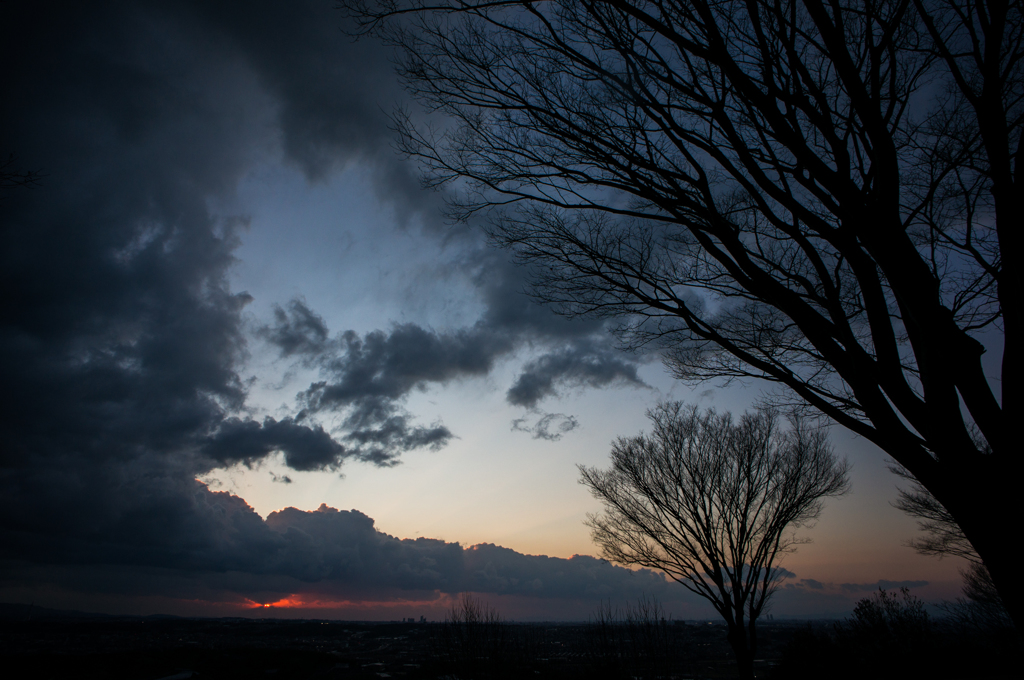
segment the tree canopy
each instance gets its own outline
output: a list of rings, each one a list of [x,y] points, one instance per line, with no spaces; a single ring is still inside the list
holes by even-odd
[[[771,382],[775,400],[812,407],[882,448],[928,490],[956,522],[989,569],[1019,627],[1024,620],[1024,596],[1003,522],[1019,511],[1014,501],[1022,467],[1008,419],[1021,408],[1024,311],[1021,259],[1024,209],[1018,171],[1024,101],[1024,21],[1019,0],[763,0],[479,2],[412,2],[349,3],[367,29],[399,48],[399,70],[412,94],[447,118],[441,130],[418,126],[408,113],[395,119],[405,152],[423,162],[427,185],[453,184],[460,190],[451,214],[460,220],[485,212],[492,237],[535,271],[534,294],[566,313],[614,316],[625,345],[658,347],[675,376],[688,381],[753,378]]]
[[[825,497],[842,495],[848,489],[846,463],[837,459],[822,428],[812,428],[797,418],[788,431],[780,428],[777,414],[767,410],[743,416],[737,424],[730,416],[676,402],[663,404],[648,413],[653,425],[651,433],[618,440],[613,444],[611,469],[580,467],[581,481],[605,507],[605,513],[587,517],[603,556],[623,564],[643,566],[661,570],[699,596],[708,600],[727,622],[729,638],[744,676],[753,677],[752,664],[757,647],[756,622],[782,578],[777,560],[799,543],[794,530],[818,518]]]

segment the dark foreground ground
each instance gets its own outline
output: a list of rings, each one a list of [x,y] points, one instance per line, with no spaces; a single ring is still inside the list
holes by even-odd
[[[301,679],[440,678],[466,680],[473,678],[695,678],[727,678],[737,676],[722,625],[699,622],[660,622],[656,625],[540,624],[488,624],[454,627],[438,623],[379,623],[230,619],[22,617],[8,610],[0,619],[0,673],[7,677],[131,680],[251,678],[270,680]],[[828,643],[832,622],[768,622],[759,625],[761,649],[756,667],[758,678],[846,677],[842,670],[857,660],[827,657],[836,651]],[[1020,677],[1013,669],[995,670],[990,661],[976,666],[969,660],[956,669],[947,665],[948,677]],[[793,663],[794,653],[812,663]]]

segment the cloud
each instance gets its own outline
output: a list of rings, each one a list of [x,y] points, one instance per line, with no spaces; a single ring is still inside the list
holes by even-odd
[[[891,581],[882,579],[874,583],[843,583],[838,586],[843,590],[849,592],[872,592],[880,589],[887,590],[906,588],[919,588],[929,585],[929,581],[918,580]]]
[[[178,598],[200,597],[216,601],[236,599],[265,602],[297,592],[319,595],[322,599],[379,600],[415,599],[433,593],[455,594],[465,592],[559,600],[584,600],[596,607],[602,599],[633,599],[645,595],[664,600],[692,599],[681,586],[650,570],[630,570],[596,558],[578,555],[568,559],[525,554],[489,543],[465,547],[433,538],[400,539],[379,531],[370,517],[355,510],[343,511],[323,505],[311,512],[287,507],[261,520],[240,498],[196,487],[194,510],[214,511],[219,518],[204,525],[218,527],[213,536],[188,537],[174,530],[151,538],[151,561],[138,565],[117,543],[108,543],[107,559],[97,560],[97,555],[70,555],[63,568],[56,566],[25,573],[25,566],[14,562],[0,563],[0,573],[40,586],[49,584],[86,594],[90,593],[159,595]],[[101,563],[104,569],[89,571],[84,565]]]
[[[557,413],[549,413],[541,415],[532,425],[527,416],[513,420],[511,430],[531,433],[534,439],[542,439],[550,441],[557,441],[565,434],[574,430],[580,426],[575,417]]]
[[[225,467],[239,462],[249,465],[275,452],[283,453],[287,465],[293,469],[302,471],[332,469],[337,469],[347,456],[345,448],[337,442],[319,425],[311,427],[298,424],[290,417],[279,421],[267,416],[262,423],[234,418],[225,419],[214,434],[208,437],[201,449],[202,453],[214,461],[217,467]]]
[[[157,27],[139,10],[112,17],[108,8],[85,8],[73,3],[58,11],[63,19],[57,26],[23,6],[5,14],[5,30],[19,33],[1,40],[11,70],[5,82],[2,147],[18,149],[29,165],[46,168],[46,179],[39,187],[7,197],[0,229],[3,287],[11,296],[0,331],[4,394],[19,396],[0,415],[6,443],[3,466],[50,466],[56,458],[69,470],[139,461],[149,456],[189,458],[197,442],[245,402],[245,387],[236,370],[247,354],[239,317],[251,296],[230,290],[226,277],[244,220],[210,213],[206,200],[239,178],[249,148],[263,141],[258,107],[247,106],[261,97],[255,83],[213,43],[200,43],[186,55],[180,45],[191,37],[182,26]]]
[[[682,587],[667,580],[662,574],[648,570],[632,571],[593,557],[576,555],[568,559],[526,555],[492,544],[480,544],[469,548],[464,552],[465,570],[461,585],[463,590],[475,592],[599,600],[613,597],[633,599],[644,594],[664,599],[678,595]]]
[[[282,358],[298,358],[304,365],[318,368],[323,379],[311,384],[300,396],[303,419],[334,413],[344,414],[338,433],[349,446],[349,454],[382,465],[393,464],[403,452],[418,448],[437,449],[447,444],[454,435],[440,422],[427,427],[413,424],[413,417],[404,410],[404,401],[414,391],[463,379],[488,375],[498,358],[510,352],[514,345],[508,338],[482,329],[471,328],[441,333],[413,324],[396,325],[390,332],[376,331],[361,335],[349,330],[331,338],[324,321],[300,300],[291,300],[287,309],[276,307],[274,323],[259,329],[258,334],[277,347]]]
[[[437,450],[445,446],[453,436],[450,430],[442,424],[436,423],[428,427],[410,425],[410,417],[392,404],[384,402],[371,406],[366,402],[362,406],[370,406],[373,413],[372,421],[359,412],[345,420],[345,425],[351,428],[345,436],[346,440],[355,444],[360,458],[381,466],[388,466],[394,464],[402,453],[419,448],[427,448]],[[363,427],[352,427],[355,423],[353,417],[362,423]]]
[[[292,470],[333,470],[354,459],[387,467],[411,449],[442,447],[456,435],[440,423],[420,424],[404,407],[414,391],[490,374],[497,362],[529,347],[543,354],[517,383],[522,405],[574,388],[638,383],[633,360],[599,350],[608,337],[599,321],[569,323],[521,294],[528,274],[485,246],[479,232],[454,229],[451,270],[474,285],[485,307],[477,324],[441,332],[410,323],[364,334],[335,333],[299,298],[278,309],[257,335],[277,348],[281,358],[320,371],[293,414],[254,415],[245,374],[251,340],[243,317],[252,297],[228,284],[248,218],[213,208],[232,204],[240,181],[256,168],[284,159],[315,182],[355,161],[372,165],[378,191],[402,214],[430,215],[440,197],[421,194],[409,167],[396,160],[380,109],[399,97],[384,50],[370,41],[353,43],[338,32],[339,16],[324,2],[169,1],[158,3],[20,3],[4,11],[0,40],[6,70],[0,102],[0,158],[12,152],[24,166],[45,171],[39,186],[4,195],[0,217],[0,282],[7,297],[0,329],[0,388],[8,399],[0,413],[0,514],[9,519],[0,530],[7,559],[84,571],[86,565],[108,565],[111,574],[139,570],[139,584],[161,569],[212,575],[238,571],[263,588],[274,579],[313,579],[318,572],[347,573],[339,565],[356,553],[334,554],[321,537],[344,524],[367,542],[356,556],[383,572],[380,588],[435,583],[419,553],[439,563],[456,548],[426,543],[411,545],[377,537],[356,515],[281,515],[264,521],[240,498],[210,491],[194,478],[220,465],[254,465],[278,451]],[[533,425],[534,436],[559,437],[574,420],[569,416]],[[469,582],[465,571],[438,569],[436,573]],[[426,217],[426,231],[440,236],[437,217]],[[393,569],[381,562],[390,550],[397,560]],[[377,577],[357,569],[360,584]]]
[[[627,384],[639,387],[647,386],[638,376],[636,363],[625,360],[620,353],[586,342],[578,342],[570,346],[547,354],[527,364],[513,386],[508,391],[506,397],[508,402],[514,405],[532,408],[544,398],[557,395],[566,388],[601,388],[615,384],[620,385]]]
[[[789,583],[784,587],[790,590],[794,589],[805,590],[840,592],[848,595],[857,593],[872,592],[882,589],[887,590],[903,588],[919,588],[928,586],[930,581],[914,580],[894,581],[882,579],[871,583],[824,583],[815,579],[803,578],[795,583]],[[796,575],[788,572],[787,577],[792,577]]]
[[[461,378],[487,375],[496,358],[513,347],[507,339],[471,329],[462,329],[448,333],[437,333],[413,324],[402,324],[394,327],[390,332],[374,331],[361,337],[350,330],[340,337],[340,354],[323,357],[323,368],[332,378],[331,382],[310,391],[307,397],[311,409],[320,410],[352,405],[367,397],[398,399],[415,389],[421,389],[429,383],[442,384]]]
[[[277,347],[281,358],[296,358],[307,366],[316,366],[324,379],[313,383],[300,396],[304,417],[333,412],[345,413],[339,431],[346,442],[357,448],[360,457],[387,465],[412,448],[444,446],[454,435],[440,423],[427,428],[411,425],[412,417],[403,410],[402,403],[413,391],[490,374],[495,364],[529,341],[538,342],[537,330],[494,327],[495,316],[489,311],[474,325],[441,333],[412,323],[397,325],[388,332],[375,331],[361,335],[349,330],[331,338],[324,320],[297,298],[284,307],[274,308],[274,323],[261,328],[257,334]],[[637,374],[637,365],[600,346],[592,337],[584,336],[565,346],[565,337],[557,337],[563,347],[527,364],[506,397],[511,404],[533,408],[537,402],[565,387],[603,388],[616,383],[646,386]],[[535,439],[557,440],[579,426],[572,415],[545,414],[529,425],[527,416],[512,421],[512,430],[531,433]]]
[[[0,510],[10,517],[7,556],[42,561],[107,561],[185,566],[179,555],[229,568],[246,563],[240,547],[278,541],[248,507],[198,488],[194,477],[216,465],[255,461],[278,450],[293,470],[332,469],[353,456],[377,460],[333,438],[319,423],[292,418],[248,418],[248,383],[240,377],[249,353],[242,313],[252,296],[230,288],[228,278],[247,218],[213,211],[212,204],[229,203],[241,177],[281,151],[312,176],[326,168],[315,156],[322,151],[335,165],[388,147],[388,134],[370,90],[351,101],[344,78],[373,80],[391,67],[373,55],[360,70],[348,67],[377,49],[340,38],[329,7],[321,3],[175,2],[90,6],[67,2],[5,8],[0,46],[7,69],[0,106],[0,150],[46,172],[38,187],[5,195],[0,220],[0,278],[8,299],[0,326],[1,388],[10,398],[0,414],[5,445],[0,452]],[[289,347],[293,353],[310,351],[299,341],[316,342],[315,319],[309,318]]]
[[[278,305],[273,308],[274,323],[263,326],[256,333],[278,348],[281,357],[300,356],[308,362],[316,361],[330,349],[329,332],[325,320],[307,307],[304,301],[294,298],[288,304],[287,310]]]
[[[800,618],[844,618],[850,616],[858,601],[879,589],[891,590],[903,587],[920,589],[932,586],[928,593],[928,599],[939,599],[944,596],[949,584],[933,584],[927,581],[917,580],[896,581],[883,579],[870,583],[842,583],[824,582],[811,578],[802,578],[797,581],[783,583],[773,599],[772,610],[776,615]],[[954,596],[956,590],[951,590],[948,595]]]
[[[480,320],[471,326],[440,332],[410,323],[397,325],[387,332],[378,330],[361,335],[349,330],[332,337],[322,317],[297,298],[274,310],[274,322],[259,329],[257,334],[277,348],[281,359],[294,359],[319,370],[321,377],[300,395],[304,418],[332,412],[345,414],[338,432],[348,444],[358,448],[360,457],[387,465],[411,448],[444,446],[454,435],[439,423],[429,428],[417,427],[401,405],[413,391],[490,374],[496,363],[528,344],[559,343],[559,348],[528,363],[507,394],[508,403],[533,409],[539,401],[568,388],[598,388],[626,384],[647,387],[637,374],[637,362],[616,352],[590,334],[573,338],[564,331],[565,320],[552,316],[515,326],[525,314],[488,307]],[[514,420],[512,430],[528,432],[536,438],[556,440],[579,426],[572,415],[546,414],[530,425],[527,416]],[[498,295],[491,289],[488,300],[502,307],[510,295]]]
[[[166,4],[168,13],[231,48],[258,75],[261,86],[275,102],[274,119],[286,157],[314,181],[357,157],[364,162],[389,164],[388,172],[401,171],[395,154],[390,150],[393,136],[379,110],[402,98],[401,88],[394,77],[388,50],[374,41],[352,41],[341,32],[343,18],[329,3],[313,1],[282,3],[266,0],[251,2],[193,0]]]

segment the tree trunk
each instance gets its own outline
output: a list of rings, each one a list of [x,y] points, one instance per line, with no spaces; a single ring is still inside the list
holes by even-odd
[[[729,625],[728,640],[733,650],[739,670],[739,677],[743,680],[754,680],[753,664],[755,651],[753,647],[753,640],[748,639],[747,632],[743,625]]]
[[[995,551],[979,551],[1004,606],[1014,624],[1019,638],[1024,638],[1024,591],[1019,574],[1019,568],[1020,562],[1018,548],[1012,543],[1006,542],[1005,535]]]
[[[992,496],[975,499],[970,530],[965,532],[978,552],[990,574],[1006,610],[1013,622],[1019,637],[1024,637],[1024,583],[1020,578],[1018,545],[1013,536],[1018,528],[1013,518],[1020,516],[1020,503],[1018,499],[992,489]]]
[[[1001,464],[994,460],[979,465],[976,461],[957,470],[955,475],[946,473],[943,486],[952,490],[945,498],[936,493],[937,498],[945,504],[983,561],[990,574],[1006,610],[1013,622],[1019,637],[1024,637],[1024,585],[1019,574],[1020,561],[1015,536],[1019,529],[1021,466],[1014,461]]]

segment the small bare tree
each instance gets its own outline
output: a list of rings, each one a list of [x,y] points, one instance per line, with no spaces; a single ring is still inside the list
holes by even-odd
[[[848,488],[846,463],[836,458],[824,431],[795,418],[789,431],[780,428],[777,413],[763,409],[733,422],[731,415],[675,403],[662,404],[647,413],[654,426],[652,433],[616,440],[612,450],[612,468],[605,470],[580,466],[581,480],[605,506],[605,513],[587,518],[604,557],[619,563],[658,569],[711,603],[727,622],[729,641],[743,677],[752,678],[757,641],[755,623],[783,576],[775,562],[802,541],[790,530],[818,518],[825,497],[842,495]]]

